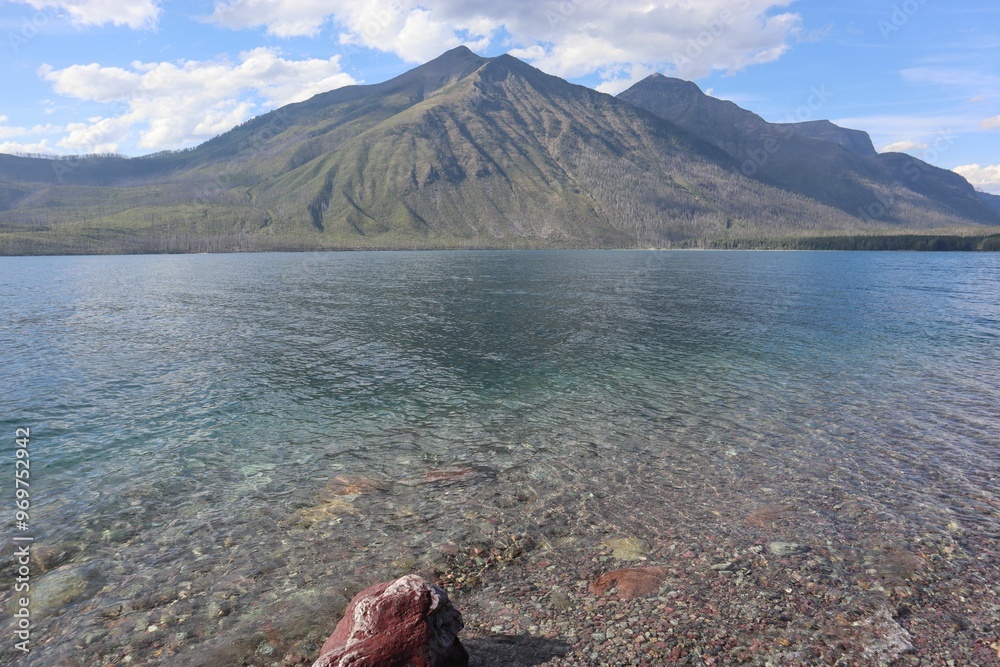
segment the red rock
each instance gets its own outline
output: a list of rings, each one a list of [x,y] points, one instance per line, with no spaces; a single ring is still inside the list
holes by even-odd
[[[469,481],[481,475],[480,471],[474,468],[466,467],[453,467],[451,468],[444,468],[427,471],[420,479],[420,484],[426,484],[443,483],[448,484]]]
[[[619,598],[626,599],[649,595],[657,591],[660,587],[664,579],[665,571],[658,567],[641,567],[616,570],[606,573],[590,584],[589,588],[591,592],[597,595],[603,595],[613,587],[617,588]]]
[[[312,667],[467,667],[469,658],[457,635],[464,626],[461,615],[450,602],[445,591],[416,575],[407,575],[393,582],[380,583],[361,592],[351,601],[334,632],[322,647],[320,656]]]

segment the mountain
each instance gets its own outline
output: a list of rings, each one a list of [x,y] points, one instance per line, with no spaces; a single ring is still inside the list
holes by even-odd
[[[966,181],[906,156],[867,155],[863,134],[822,123],[802,123],[778,133],[754,114],[704,95],[692,84],[645,80],[617,98],[550,76],[508,55],[483,59],[462,46],[387,82],[341,88],[261,115],[193,149],[135,158],[113,156],[49,159],[0,155],[0,253],[123,252],[333,248],[529,247],[625,247],[762,244],[803,234],[851,234],[1000,223],[1000,218],[974,194],[964,199]],[[901,185],[890,178],[914,169],[920,183]],[[802,168],[801,155],[812,154],[816,175]],[[878,216],[857,209],[875,205],[886,208]],[[686,105],[691,113],[670,113]]]
[[[906,228],[955,224],[956,217],[974,224],[997,225],[996,213],[983,203],[969,183],[953,172],[935,167],[903,153],[877,154],[867,133],[838,127],[826,120],[780,124],[766,122],[759,116],[732,103],[706,95],[694,83],[653,74],[620,94],[619,98],[680,126],[697,137],[718,147],[739,162],[742,173],[759,181],[814,199],[860,219]]]
[[[989,206],[994,211],[1000,216],[1000,195],[977,191],[977,196]]]
[[[844,128],[838,126],[827,120],[817,120],[783,124],[783,129],[793,132],[802,136],[838,144],[863,156],[874,157],[877,153],[868,134],[863,131]]]

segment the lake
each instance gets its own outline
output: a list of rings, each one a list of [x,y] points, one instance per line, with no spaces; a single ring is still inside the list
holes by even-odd
[[[601,543],[612,535],[638,536],[650,544],[649,562],[669,562],[657,541],[710,542],[727,552],[780,540],[811,545],[848,589],[872,578],[897,611],[896,585],[928,604],[947,579],[971,596],[954,641],[973,652],[997,626],[997,550],[1000,515],[1000,254],[765,252],[464,251],[0,258],[0,358],[4,388],[5,472],[0,482],[13,518],[15,429],[30,428],[30,520],[25,531],[6,530],[5,553],[13,553],[15,536],[33,536],[31,653],[17,651],[8,618],[0,659],[5,664],[243,664],[278,664],[287,650],[313,650],[332,629],[345,599],[367,582],[412,571],[443,571],[465,549],[515,537],[536,552],[608,556]],[[0,600],[14,614],[14,568],[5,569]],[[885,554],[893,552],[900,571],[886,573]]]

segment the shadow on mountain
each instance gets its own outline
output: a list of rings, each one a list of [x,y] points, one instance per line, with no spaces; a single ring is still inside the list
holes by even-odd
[[[510,635],[496,635],[492,637],[463,639],[462,642],[470,654],[470,667],[527,667],[541,664],[553,658],[564,655],[569,650],[569,645],[561,641],[525,635],[514,636]]]

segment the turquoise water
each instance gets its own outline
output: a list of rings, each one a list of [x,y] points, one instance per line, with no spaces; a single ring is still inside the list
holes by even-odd
[[[69,572],[70,592],[37,615],[39,648],[24,664],[52,664],[82,652],[114,663],[131,654],[137,664],[191,664],[210,647],[264,632],[265,619],[300,610],[321,614],[342,582],[432,561],[442,552],[500,529],[586,543],[601,522],[711,520],[704,507],[706,488],[715,492],[714,512],[760,507],[784,498],[810,503],[836,487],[907,539],[926,531],[945,531],[979,541],[1000,538],[1000,258],[994,254],[676,252],[432,252],[0,258],[0,365],[4,385],[3,432],[31,427],[32,533],[37,546],[58,550],[35,581]],[[374,481],[375,492],[342,493],[336,477]],[[672,494],[672,506],[635,506],[653,492]],[[307,620],[278,632],[313,632]],[[653,488],[634,488],[650,469]],[[87,632],[96,633],[85,649],[73,648]],[[12,456],[3,490],[11,498]]]

